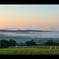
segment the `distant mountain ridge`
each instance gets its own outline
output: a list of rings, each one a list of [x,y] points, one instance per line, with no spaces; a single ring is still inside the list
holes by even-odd
[[[45,30],[47,31],[43,30],[3,30],[5,29],[1,30],[0,28],[0,32],[53,32],[51,31]]]

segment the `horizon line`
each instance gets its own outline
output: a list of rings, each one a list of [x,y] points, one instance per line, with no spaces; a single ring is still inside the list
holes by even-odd
[[[1,30],[39,30],[41,29],[0,29]],[[42,31],[55,31],[57,30],[40,30]]]

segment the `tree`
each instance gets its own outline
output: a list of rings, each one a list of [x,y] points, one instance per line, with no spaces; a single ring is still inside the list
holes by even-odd
[[[31,45],[35,45],[37,44],[33,41],[35,40],[31,40]]]
[[[28,46],[32,45],[31,44],[31,42],[29,41],[27,41],[24,43]]]
[[[15,46],[16,45],[16,41],[12,39],[9,40],[10,46]]]
[[[9,47],[6,43],[2,43],[2,47],[4,48],[8,48]]]
[[[57,45],[59,45],[59,40],[57,40]]]
[[[54,45],[58,45],[57,40],[52,41],[54,42]]]
[[[0,41],[1,45],[5,48],[8,48],[10,43],[8,43],[10,42],[6,40],[2,40]]]
[[[54,45],[54,44],[53,40],[49,40],[44,44],[49,45]]]
[[[35,45],[37,44],[33,41],[35,40],[30,40],[32,41],[27,41],[25,42],[27,46]]]
[[[0,41],[0,48],[3,48],[3,46]]]

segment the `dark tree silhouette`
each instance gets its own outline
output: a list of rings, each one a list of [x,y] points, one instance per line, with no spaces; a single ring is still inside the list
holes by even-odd
[[[37,44],[33,41],[35,40],[30,40],[32,41],[27,41],[24,43],[28,46],[35,45]]]
[[[0,42],[1,44],[4,48],[8,48],[10,44],[9,41],[5,40],[1,40]]]
[[[10,46],[15,46],[16,45],[16,41],[12,39],[9,40]]]
[[[53,40],[49,40],[44,44],[49,45],[54,45],[54,44]]]

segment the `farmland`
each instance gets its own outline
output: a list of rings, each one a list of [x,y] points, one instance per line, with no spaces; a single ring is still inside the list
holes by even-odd
[[[59,55],[59,46],[53,46],[51,47],[55,47],[57,48],[51,49],[49,48],[52,46],[28,46],[30,47],[26,46],[25,47],[23,46],[18,46],[14,47],[4,48],[0,48],[0,55]]]

